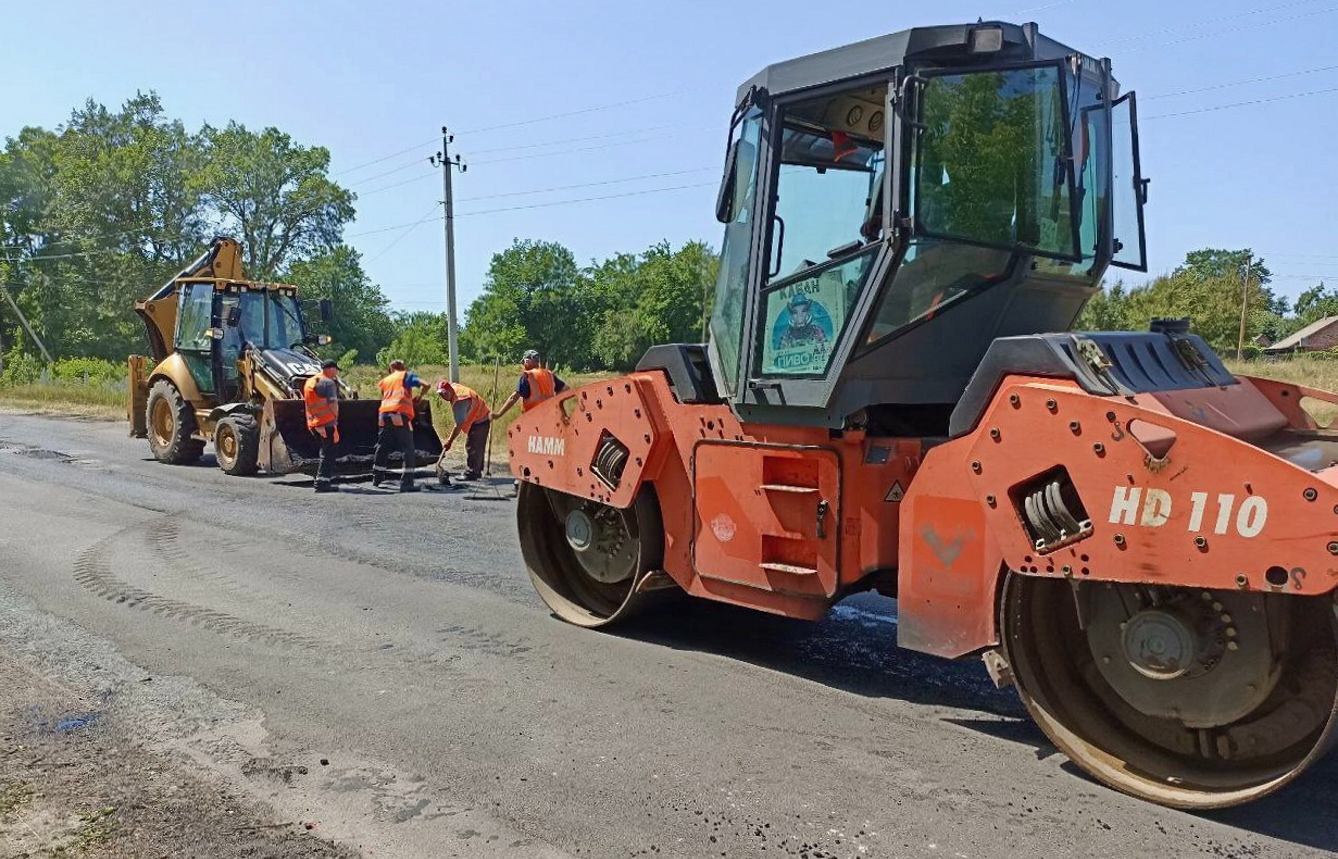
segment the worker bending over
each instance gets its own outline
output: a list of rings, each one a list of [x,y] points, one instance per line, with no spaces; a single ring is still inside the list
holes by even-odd
[[[389,459],[392,448],[398,448],[403,457],[403,468],[400,484],[400,492],[417,492],[418,488],[414,483],[414,472],[416,468],[416,454],[412,424],[415,416],[415,390],[430,387],[413,373],[407,370],[404,361],[396,360],[390,363],[388,375],[380,380],[381,404],[379,410],[380,432],[375,450],[372,481],[374,488],[389,478]]]
[[[303,386],[303,395],[307,424],[310,431],[318,437],[320,444],[318,466],[315,482],[315,492],[320,493],[336,492],[338,488],[333,484],[337,446],[340,440],[338,428],[339,402],[338,378],[339,368],[334,360],[326,360],[321,364],[322,370],[320,374],[310,377]]]
[[[495,419],[503,416],[518,400],[522,400],[522,411],[527,412],[544,401],[567,390],[567,385],[551,371],[540,366],[540,354],[535,350],[529,350],[524,353],[521,373],[515,392],[508,398],[500,409],[492,413],[491,417]]]
[[[443,452],[450,450],[457,437],[464,433],[466,440],[467,471],[464,480],[476,480],[482,477],[485,452],[491,427],[491,418],[488,405],[478,393],[463,384],[441,380],[436,387],[438,395],[451,404],[455,426],[443,447]]]

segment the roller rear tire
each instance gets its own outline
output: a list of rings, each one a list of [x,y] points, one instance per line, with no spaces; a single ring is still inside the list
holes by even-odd
[[[1221,808],[1252,801],[1282,788],[1326,753],[1334,741],[1338,707],[1338,616],[1331,598],[1086,583],[1075,589],[1069,581],[1010,575],[1001,607],[1005,649],[1022,701],[1049,739],[1085,771],[1111,787],[1152,802],[1185,809]]]

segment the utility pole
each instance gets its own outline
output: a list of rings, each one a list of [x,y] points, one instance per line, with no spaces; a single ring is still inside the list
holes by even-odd
[[[1243,349],[1245,338],[1249,296],[1248,292],[1249,280],[1252,269],[1252,253],[1246,257],[1247,263],[1242,276],[1242,302],[1236,359],[1240,361],[1243,357]]]
[[[448,328],[449,373],[451,382],[460,382],[459,371],[458,339],[455,271],[452,174],[457,168],[462,173],[468,169],[458,154],[452,159],[447,148],[454,138],[443,125],[441,150],[429,159],[429,163],[443,170],[444,218]]]
[[[29,325],[28,321],[6,288],[0,286],[0,292],[5,298],[17,317],[21,325],[41,351],[48,364],[54,363],[54,360],[41,340]]]

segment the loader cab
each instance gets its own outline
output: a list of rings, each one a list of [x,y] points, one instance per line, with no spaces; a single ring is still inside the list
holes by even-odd
[[[181,284],[175,343],[201,392],[218,402],[232,402],[246,398],[251,392],[246,389],[239,363],[249,345],[262,355],[274,353],[288,357],[290,349],[308,341],[306,327],[294,286],[203,280]],[[284,377],[300,371],[308,375],[315,371],[309,357],[302,357],[299,368],[285,367]]]
[[[1146,184],[1140,174],[1133,93],[1121,97],[1107,61],[1094,59],[1040,35],[1035,25],[983,24],[916,29],[771,66],[740,88],[716,212],[726,226],[707,351],[717,388],[744,420],[840,428],[861,427],[898,435],[946,435],[949,415],[990,343],[1003,336],[1068,330],[1110,265],[1146,270],[1142,214]]]

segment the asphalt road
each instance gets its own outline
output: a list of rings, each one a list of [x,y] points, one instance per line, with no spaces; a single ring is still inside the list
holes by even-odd
[[[1338,851],[1338,758],[1332,757],[1284,794],[1243,809],[1198,816],[1157,808],[1106,790],[1072,769],[1025,718],[1014,695],[994,690],[978,662],[946,663],[895,648],[895,603],[867,596],[842,604],[821,624],[809,625],[707,604],[690,604],[613,635],[577,629],[552,619],[529,587],[516,546],[513,503],[496,493],[387,494],[363,484],[336,496],[315,496],[303,478],[229,478],[206,460],[197,467],[161,466],[117,424],[0,414],[0,642],[49,675],[96,694],[157,745],[273,807],[277,818],[317,821],[316,831],[377,856],[670,857],[1185,857],[1320,856]]]

